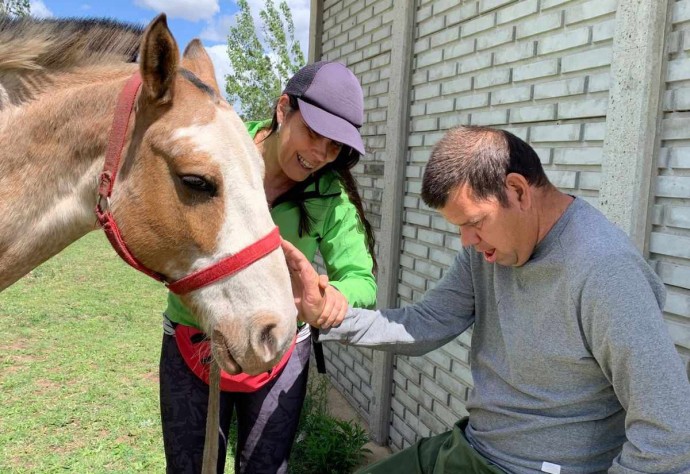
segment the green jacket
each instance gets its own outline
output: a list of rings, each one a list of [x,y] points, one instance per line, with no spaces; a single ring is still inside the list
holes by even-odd
[[[280,204],[271,209],[271,215],[283,238],[294,245],[312,262],[318,249],[323,258],[331,285],[339,290],[348,300],[350,306],[367,308],[375,306],[377,286],[372,272],[373,261],[368,251],[365,234],[355,207],[349,199],[336,173],[330,172],[323,175],[319,180],[319,191],[323,196],[307,199],[306,207],[311,217],[311,232],[300,237],[298,232],[299,214],[298,207],[288,201]],[[165,315],[174,322],[199,328],[195,320],[176,295],[169,293]],[[271,121],[245,123],[252,139],[258,131],[268,126]],[[315,184],[306,188],[305,192],[315,191]]]

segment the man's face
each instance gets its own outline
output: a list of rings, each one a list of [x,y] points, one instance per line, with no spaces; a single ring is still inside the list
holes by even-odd
[[[530,258],[535,246],[536,231],[530,231],[529,217],[520,206],[520,201],[516,193],[508,189],[509,206],[504,208],[496,198],[477,200],[469,186],[465,184],[458,187],[451,192],[447,204],[439,211],[448,222],[459,226],[461,242],[463,246],[472,246],[477,252],[481,253],[486,261],[490,263],[495,263],[505,266],[521,266]]]

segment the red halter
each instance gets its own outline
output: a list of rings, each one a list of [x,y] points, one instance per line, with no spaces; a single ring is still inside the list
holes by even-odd
[[[281,239],[277,226],[264,237],[235,254],[173,282],[168,282],[165,276],[148,268],[136,259],[127,247],[110,210],[110,198],[117,174],[124,145],[130,117],[141,82],[140,74],[136,72],[128,81],[119,95],[107,148],[104,168],[99,179],[99,196],[95,211],[97,218],[113,248],[124,261],[134,268],[159,281],[164,282],[174,294],[184,294],[218,281],[241,270],[280,247]]]

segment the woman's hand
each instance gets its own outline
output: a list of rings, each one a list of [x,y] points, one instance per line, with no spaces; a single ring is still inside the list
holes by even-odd
[[[348,303],[346,298],[337,290],[329,284],[327,276],[318,274],[307,259],[298,249],[283,239],[282,246],[290,274],[295,304],[298,310],[298,315],[301,320],[315,327],[326,329],[330,327],[339,325],[342,321],[347,310]]]

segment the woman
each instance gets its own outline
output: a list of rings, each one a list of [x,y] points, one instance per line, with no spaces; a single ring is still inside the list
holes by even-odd
[[[349,170],[365,151],[359,131],[363,121],[363,96],[361,86],[353,73],[341,64],[325,61],[303,67],[292,77],[276,104],[272,120],[246,123],[247,127],[265,161],[265,189],[272,216],[283,238],[297,246],[312,262],[317,249],[323,257],[330,282],[324,288],[327,303],[324,320],[335,320],[348,306],[371,307],[375,304],[376,286],[374,277],[373,234],[365,218],[355,182]],[[274,378],[258,389],[232,386],[221,394],[220,420],[222,437],[217,471],[223,473],[229,428],[234,409],[238,425],[238,442],[235,459],[235,473],[268,474],[285,473],[306,391],[311,344],[309,327],[299,323],[295,347],[284,366],[273,371]],[[192,347],[204,338],[193,327],[193,319],[177,297],[170,293],[165,316],[165,329],[160,366],[161,408],[165,449],[168,472],[195,473],[201,471],[208,395],[208,386],[190,368],[200,367],[198,360],[190,362],[185,347]]]

